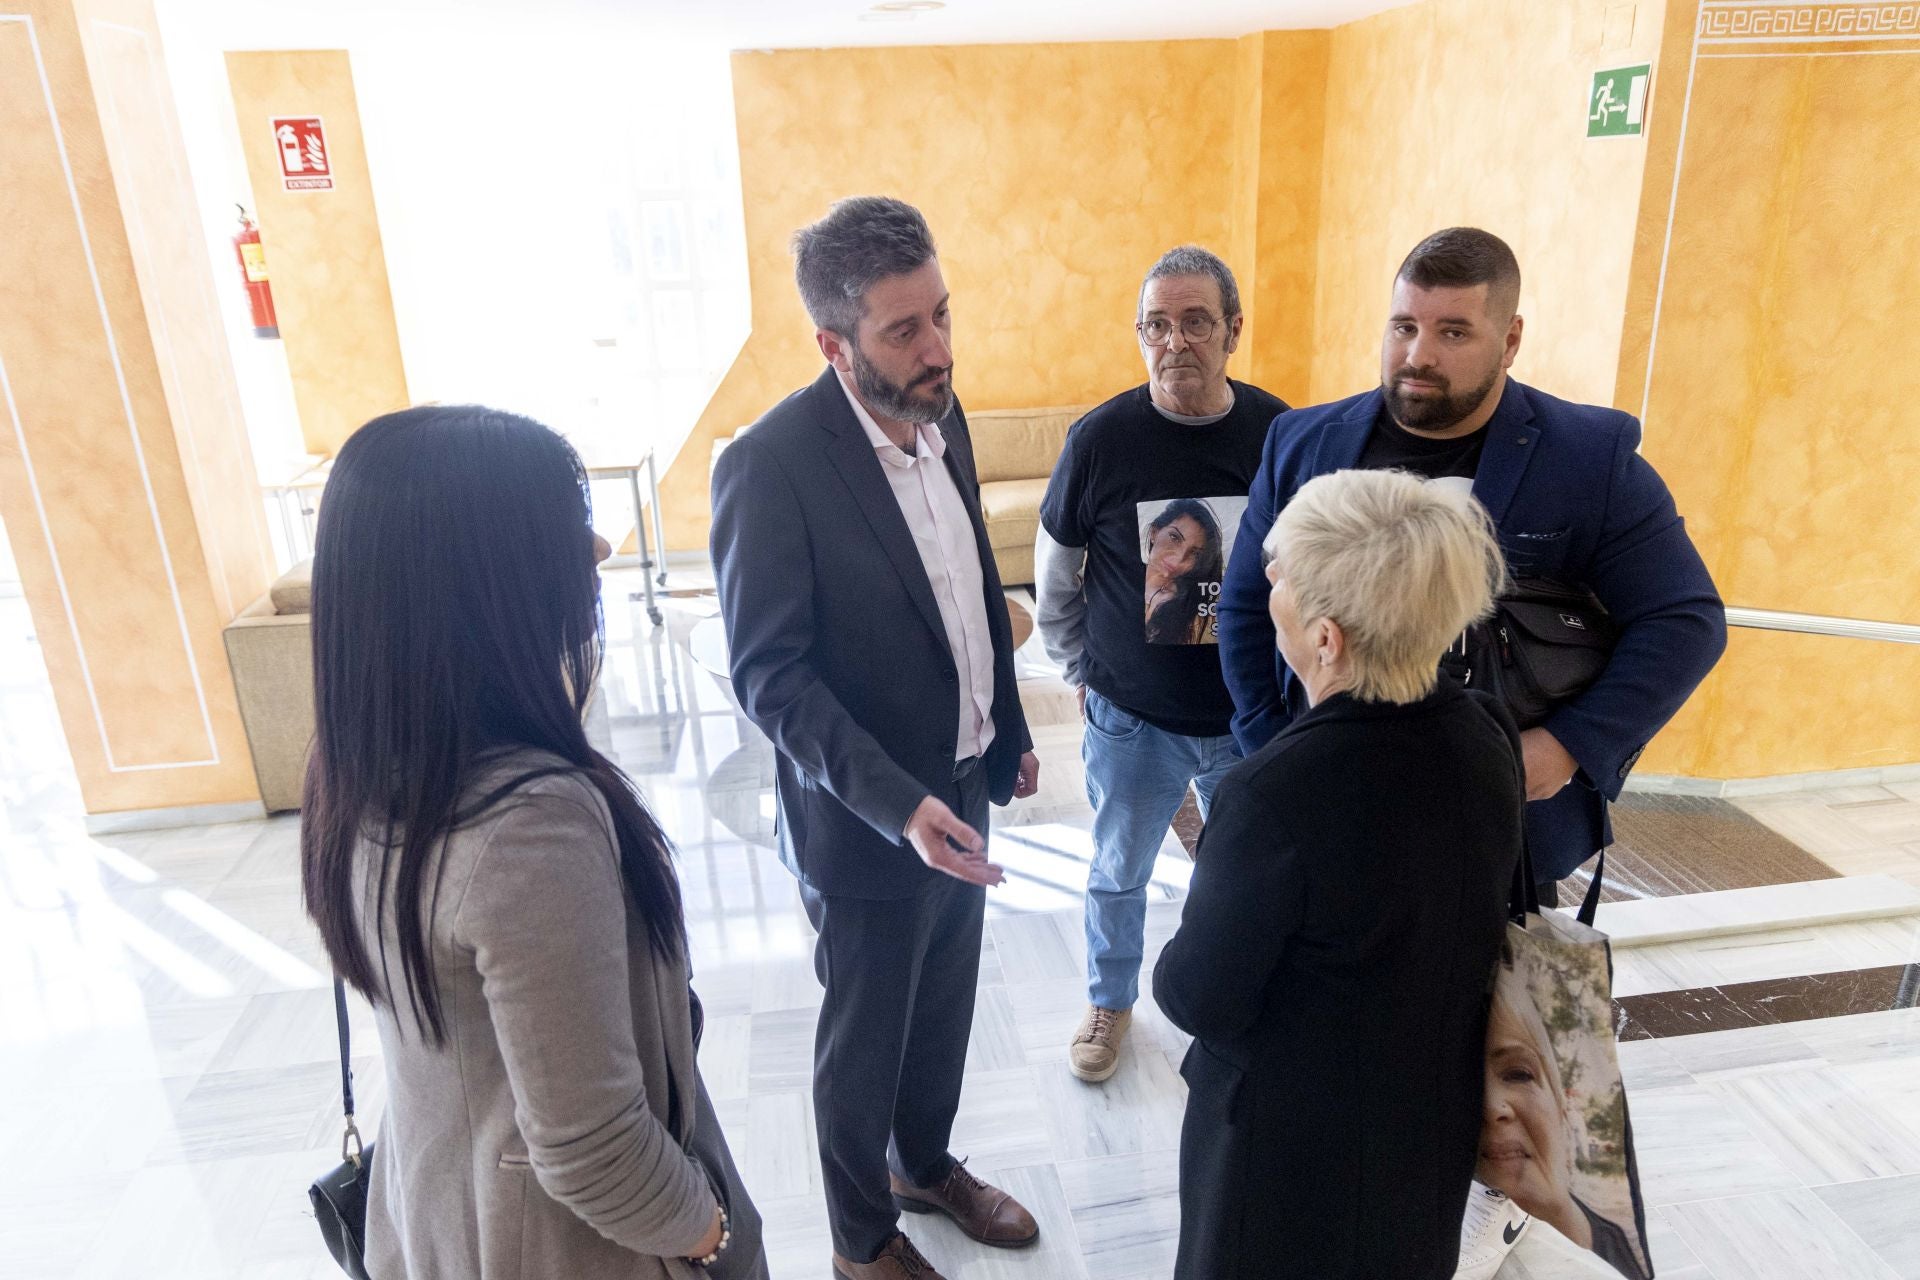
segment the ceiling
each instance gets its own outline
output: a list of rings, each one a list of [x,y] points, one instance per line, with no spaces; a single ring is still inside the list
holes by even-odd
[[[1416,2],[1412,0],[951,0],[929,12],[888,12],[884,0],[811,0],[243,0],[160,0],[160,8],[178,15],[217,20],[235,37],[229,48],[282,38],[294,31],[323,32],[367,20],[416,28],[424,25],[452,32],[471,25],[523,21],[535,13],[541,26],[564,27],[576,21],[642,31],[664,40],[736,49],[1045,42],[1231,37],[1269,29],[1330,27]]]
[[[1267,29],[1330,27],[1410,3],[1414,0],[947,0],[941,9],[919,12],[877,9],[871,0],[709,0],[690,21],[712,31],[733,48],[778,48],[889,45],[1003,43],[1229,37]],[[658,9],[664,21],[689,22],[686,7],[674,0],[627,0],[626,8]]]

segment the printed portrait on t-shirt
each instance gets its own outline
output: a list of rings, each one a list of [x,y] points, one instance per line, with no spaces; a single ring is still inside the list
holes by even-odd
[[[1145,571],[1143,610],[1145,638],[1150,644],[1218,644],[1217,609],[1223,573],[1247,502],[1246,496],[1162,499],[1137,503],[1140,549]]]

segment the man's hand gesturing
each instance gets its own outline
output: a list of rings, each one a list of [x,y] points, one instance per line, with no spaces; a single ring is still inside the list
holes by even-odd
[[[969,883],[990,886],[1001,884],[1005,877],[1001,867],[988,861],[985,854],[985,841],[975,829],[959,819],[946,804],[933,795],[927,795],[915,810],[904,831],[907,842],[928,866]]]

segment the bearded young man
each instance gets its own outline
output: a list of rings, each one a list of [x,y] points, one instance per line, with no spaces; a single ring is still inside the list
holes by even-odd
[[[1038,1224],[1012,1197],[974,1176],[948,1149],[969,1041],[987,888],[1004,878],[987,856],[987,805],[1034,793],[1039,769],[1018,699],[1008,610],[986,537],[966,420],[952,390],[953,357],[948,296],[929,230],[919,211],[897,200],[865,197],[842,201],[794,238],[797,282],[827,366],[815,382],[780,402],[722,452],[714,471],[712,543],[735,692],[745,713],[774,743],[780,856],[800,880],[803,904],[816,930],[815,969],[825,991],[816,1032],[813,1100],[837,1280],[940,1280],[898,1227],[899,1210],[946,1213],[974,1241],[1009,1248],[1033,1243]]]
[[[1482,229],[1449,228],[1423,239],[1396,271],[1377,390],[1281,415],[1272,425],[1220,595],[1219,648],[1235,707],[1234,734],[1249,756],[1305,709],[1302,691],[1277,655],[1260,546],[1292,495],[1315,476],[1344,468],[1395,468],[1468,489],[1489,512],[1513,576],[1549,580],[1591,592],[1610,614],[1618,640],[1596,681],[1521,734],[1527,798],[1525,829],[1543,906],[1555,904],[1559,882],[1612,841],[1607,811],[1644,748],[1718,661],[1726,642],[1724,606],[1662,479],[1638,451],[1641,424],[1625,412],[1561,400],[1509,377],[1522,337],[1520,266],[1504,241]],[[1490,1276],[1526,1221],[1494,1192],[1476,1186],[1463,1247],[1461,1276]]]

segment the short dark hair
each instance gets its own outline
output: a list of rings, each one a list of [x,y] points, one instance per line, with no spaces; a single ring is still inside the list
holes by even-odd
[[[1224,319],[1230,320],[1241,314],[1241,301],[1233,273],[1222,259],[1207,249],[1192,245],[1182,245],[1165,252],[1149,270],[1141,284],[1140,301],[1144,300],[1145,288],[1155,279],[1174,277],[1209,277],[1218,285]]]
[[[937,250],[924,216],[915,207],[893,198],[864,196],[838,200],[824,218],[795,232],[792,238],[797,286],[806,309],[817,326],[852,339],[866,309],[865,294],[880,279],[914,271],[933,260]]]
[[[1395,277],[1421,288],[1463,288],[1486,283],[1490,309],[1510,319],[1517,311],[1521,284],[1520,265],[1508,244],[1488,231],[1470,227],[1450,227],[1430,234],[1407,255]]]

